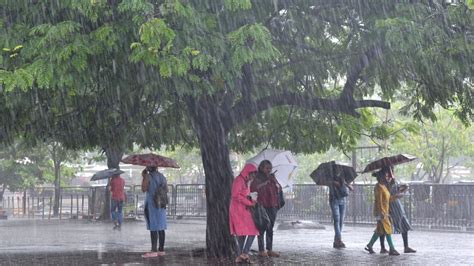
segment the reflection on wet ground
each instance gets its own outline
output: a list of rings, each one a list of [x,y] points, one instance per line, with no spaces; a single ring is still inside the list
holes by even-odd
[[[171,220],[166,231],[166,255],[162,257],[144,259],[140,256],[150,248],[149,235],[143,222],[125,223],[121,232],[113,231],[110,223],[78,221],[0,221],[0,265],[11,265],[52,264],[67,265],[102,264],[129,265],[140,264],[195,265],[206,264],[215,265],[232,264],[234,258],[215,259],[206,257],[204,252],[205,240],[205,220]],[[254,241],[252,259],[256,264],[267,265],[277,265],[352,264],[471,264],[474,260],[474,243],[471,239],[473,235],[468,233],[451,233],[420,231],[409,232],[410,245],[419,251],[414,254],[402,254],[396,258],[378,254],[368,255],[363,248],[373,232],[373,227],[358,227],[346,226],[342,232],[347,248],[343,250],[332,249],[333,231],[330,225],[323,229],[305,229],[279,230],[275,232],[274,249],[283,255],[278,258],[260,258],[256,256],[257,243]],[[401,235],[394,235],[394,242],[399,251],[403,251]],[[373,248],[378,251],[378,242]]]

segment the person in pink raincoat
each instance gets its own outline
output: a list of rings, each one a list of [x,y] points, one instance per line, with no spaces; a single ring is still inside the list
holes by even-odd
[[[251,213],[249,209],[256,204],[256,198],[250,197],[250,182],[255,178],[257,171],[257,167],[252,164],[246,164],[240,174],[235,178],[232,186],[231,199],[229,211],[229,216],[230,232],[232,236],[234,236],[237,246],[237,254],[238,256],[234,262],[251,262],[248,253],[255,237],[259,235],[259,232],[253,220]]]

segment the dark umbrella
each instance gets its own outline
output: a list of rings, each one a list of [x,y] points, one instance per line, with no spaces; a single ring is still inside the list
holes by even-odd
[[[375,171],[381,169],[386,166],[392,166],[401,164],[406,163],[412,161],[416,159],[416,157],[411,155],[405,154],[400,154],[396,155],[382,158],[372,162],[368,164],[365,168],[362,173],[365,173]]]
[[[331,162],[326,162],[319,165],[310,175],[317,185],[329,185],[330,181],[334,180],[336,176],[342,175],[348,184],[352,182],[357,176],[357,174],[353,167],[341,164],[339,164],[334,161],[329,161]]]
[[[103,179],[107,179],[110,177],[124,173],[124,171],[113,168],[109,169],[102,170],[97,172],[92,176],[90,181],[94,181]]]

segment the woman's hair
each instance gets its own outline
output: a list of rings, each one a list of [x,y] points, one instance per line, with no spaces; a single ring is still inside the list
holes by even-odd
[[[385,178],[386,174],[390,172],[393,168],[393,166],[385,166],[380,170],[378,171],[373,173],[372,176],[376,177],[377,181],[383,183],[387,183],[386,179]]]
[[[263,168],[267,165],[273,166],[272,165],[272,163],[268,160],[262,160],[259,165],[258,167],[258,171],[261,172],[262,172]]]
[[[157,169],[157,167],[155,166],[148,166],[146,167],[147,171],[151,172],[155,172]]]

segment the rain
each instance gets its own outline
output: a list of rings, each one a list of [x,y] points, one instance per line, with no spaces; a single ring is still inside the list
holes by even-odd
[[[369,264],[402,263],[469,264],[472,260],[472,241],[464,241],[473,229],[474,147],[473,109],[474,105],[474,1],[468,0],[392,1],[333,1],[227,0],[223,1],[93,0],[0,0],[0,201],[0,264],[225,264],[254,262],[260,264]],[[278,190],[268,197],[279,205],[264,206],[274,228],[260,233],[247,253],[234,240],[234,203],[246,201],[263,205],[265,196],[237,199],[236,185],[247,193],[264,177]],[[379,254],[378,241],[372,246],[376,254],[369,254],[373,229],[387,221],[397,228],[393,214],[377,213],[381,190],[404,209],[404,218],[409,225],[409,250],[406,235],[384,228],[391,255]],[[241,171],[248,165],[258,166],[262,160],[270,160],[273,169],[263,177],[250,177]],[[161,185],[166,194],[166,207],[151,206]],[[254,226],[256,218],[250,219],[255,206],[246,206],[244,224]],[[337,217],[332,207],[336,197],[346,209]],[[153,217],[163,215],[156,232]],[[272,229],[274,251],[267,243]],[[405,188],[391,193],[394,183]],[[339,229],[336,220],[343,217],[344,223]],[[266,242],[266,252],[258,242]],[[387,180],[377,180],[384,173]]]

